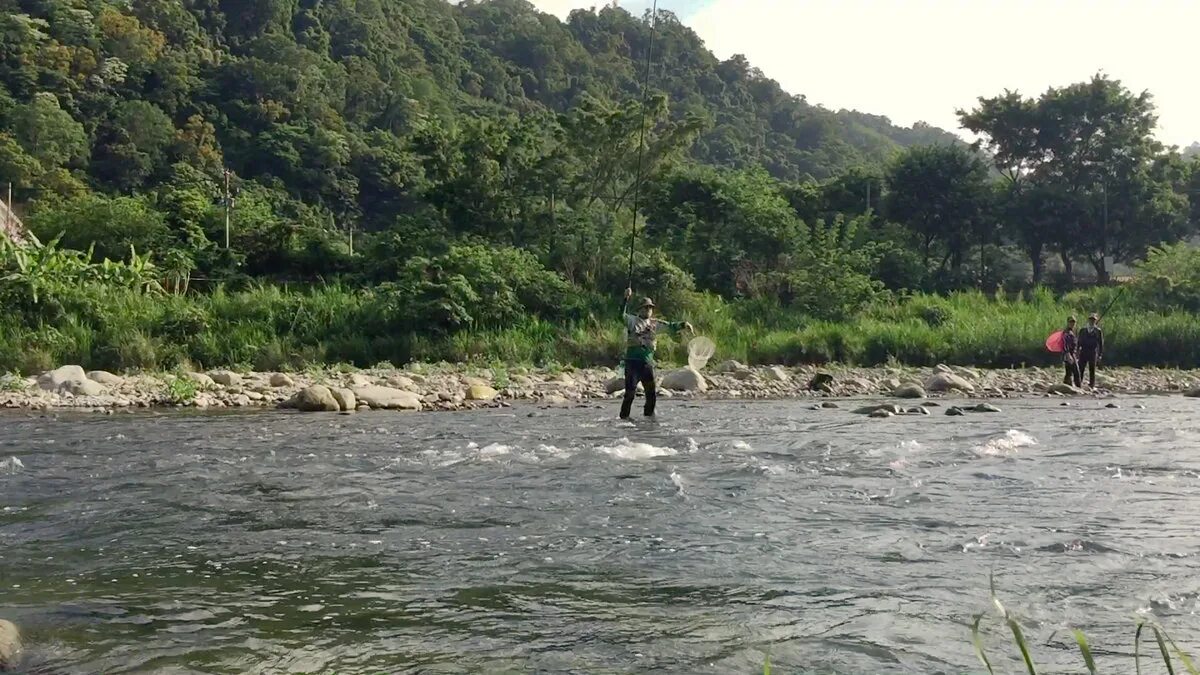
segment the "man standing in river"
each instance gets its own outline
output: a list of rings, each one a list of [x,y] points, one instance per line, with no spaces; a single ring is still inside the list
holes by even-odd
[[[1102,359],[1104,345],[1102,331],[1098,324],[1099,316],[1093,312],[1088,319],[1088,325],[1081,330],[1078,339],[1079,355],[1078,364],[1081,378],[1083,369],[1086,365],[1088,371],[1089,387],[1094,388],[1096,367]]]
[[[624,360],[624,395],[620,412],[620,419],[627,419],[630,414],[638,383],[642,383],[645,393],[644,415],[648,417],[654,416],[657,396],[653,361],[657,332],[663,326],[674,332],[682,330],[692,331],[691,323],[684,322],[670,322],[654,318],[655,305],[650,298],[645,298],[640,302],[637,315],[627,314],[628,304],[632,296],[632,289],[627,288],[624,297],[622,314],[626,329],[626,348]]]
[[[1078,337],[1076,333],[1076,318],[1072,316],[1068,318],[1067,325],[1062,333],[1063,357],[1065,372],[1064,383],[1079,388],[1081,384],[1081,374],[1078,361],[1079,354],[1078,347]]]

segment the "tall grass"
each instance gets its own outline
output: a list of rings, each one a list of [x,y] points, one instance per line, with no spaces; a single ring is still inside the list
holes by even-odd
[[[121,288],[83,286],[34,323],[14,313],[0,315],[0,371],[39,372],[62,362],[115,370],[171,370],[181,366],[252,368],[260,370],[301,369],[314,364],[343,363],[366,366],[385,361],[400,364],[411,361],[616,366],[621,355],[622,323],[614,306],[595,306],[556,323],[532,317],[504,327],[466,327],[448,334],[423,332],[421,325],[388,315],[370,291],[333,286],[296,291],[265,285],[234,292],[218,289],[207,295],[172,296]],[[1068,314],[1083,317],[1104,307],[1114,292],[1107,289],[1058,297],[1039,291],[1012,298],[965,292],[944,297],[920,295],[872,307],[846,322],[814,321],[768,302],[730,302],[710,295],[692,294],[681,307],[663,307],[666,317],[690,321],[718,345],[716,360],[734,359],[751,364],[841,363],[870,366],[896,362],[923,367],[941,362],[988,367],[1055,364],[1057,359],[1042,346],[1047,335],[1063,325]],[[1200,317],[1183,311],[1162,312],[1136,306],[1129,298],[1116,304],[1105,322],[1107,363],[1134,366],[1200,367]],[[687,336],[662,336],[658,356],[665,362],[684,363]]]

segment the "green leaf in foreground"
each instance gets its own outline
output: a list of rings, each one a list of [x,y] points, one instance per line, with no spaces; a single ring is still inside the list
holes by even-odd
[[[1096,675],[1097,671],[1094,659],[1092,654],[1085,634],[1080,630],[1077,629],[1072,632],[1078,645],[1088,670],[1091,675]]]

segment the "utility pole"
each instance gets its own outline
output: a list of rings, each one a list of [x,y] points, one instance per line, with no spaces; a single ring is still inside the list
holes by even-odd
[[[869,212],[871,208],[871,182],[869,176],[866,182],[866,212]]]
[[[5,234],[12,238],[15,241],[12,218],[13,220],[13,213],[12,209],[13,205],[12,188],[12,182],[10,181],[7,185],[7,194],[5,218]]]

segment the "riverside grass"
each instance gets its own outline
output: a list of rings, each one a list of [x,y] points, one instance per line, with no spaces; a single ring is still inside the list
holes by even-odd
[[[622,332],[615,307],[592,307],[570,320],[551,322],[531,317],[507,327],[468,327],[446,335],[413,333],[411,322],[381,320],[372,293],[334,285],[293,292],[277,286],[261,286],[235,292],[220,289],[204,295],[161,295],[126,289],[82,289],[63,303],[52,317],[30,327],[11,314],[0,317],[0,370],[35,374],[67,362],[107,370],[173,370],[183,367],[297,370],[310,366],[343,363],[364,367],[383,362],[401,364],[409,361],[523,365],[612,366],[619,360]],[[751,365],[821,363],[872,366],[897,362],[914,367],[944,363],[999,368],[1057,364],[1057,357],[1044,350],[1045,335],[1062,327],[1068,315],[1084,315],[1106,305],[1117,291],[1107,288],[1056,297],[1048,291],[1032,291],[1013,298],[966,291],[943,297],[919,295],[877,304],[846,321],[815,321],[765,301],[728,302],[709,295],[691,294],[681,306],[663,308],[669,318],[688,321],[717,344],[716,360],[735,359]],[[1200,317],[1188,312],[1141,309],[1128,297],[1105,318],[1107,363],[1126,366],[1200,367]],[[686,363],[686,338],[662,337],[660,361]]]

